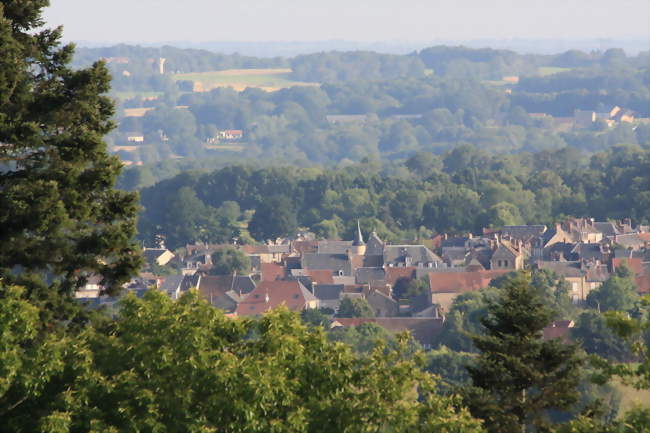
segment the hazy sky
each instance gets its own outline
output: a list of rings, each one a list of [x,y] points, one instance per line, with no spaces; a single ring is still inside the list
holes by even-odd
[[[226,0],[52,0],[46,16],[51,25],[64,24],[66,40],[151,42],[160,41],[308,41],[338,39],[361,41],[416,41],[525,38],[530,39],[650,38],[650,0]]]

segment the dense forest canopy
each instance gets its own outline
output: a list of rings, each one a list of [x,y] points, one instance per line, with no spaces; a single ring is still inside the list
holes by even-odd
[[[303,169],[284,167],[258,169],[242,166],[233,166],[210,172],[187,172],[141,191],[143,210],[140,220],[140,236],[151,240],[158,234],[165,234],[172,248],[196,241],[227,242],[237,235],[236,222],[243,214],[226,216],[224,205],[235,202],[242,211],[247,209],[278,214],[288,210],[288,216],[272,221],[281,228],[277,235],[287,235],[298,227],[307,227],[322,236],[350,238],[356,219],[360,217],[366,230],[374,229],[389,240],[414,239],[420,234],[478,232],[484,227],[523,224],[551,224],[567,216],[587,216],[602,220],[631,217],[638,223],[648,223],[650,211],[650,148],[630,145],[614,147],[608,151],[594,155],[588,163],[575,149],[567,147],[555,152],[524,153],[514,156],[489,155],[473,146],[461,146],[440,157],[425,153],[416,154],[402,167],[382,166],[368,162],[337,169]],[[295,219],[287,227],[286,217]]]

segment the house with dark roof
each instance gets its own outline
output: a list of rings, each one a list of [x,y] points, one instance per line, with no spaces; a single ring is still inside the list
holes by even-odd
[[[521,225],[517,226],[504,226],[500,232],[503,237],[522,242],[524,244],[531,244],[536,239],[542,236],[547,231],[547,227],[544,225]]]
[[[327,308],[336,311],[338,310],[340,304],[342,293],[344,293],[344,284],[317,284],[312,287],[313,294],[319,301],[319,308]]]
[[[443,260],[424,245],[386,245],[384,249],[384,266],[391,267],[408,267],[412,266],[419,267],[426,267],[433,268],[436,263],[443,264]]]
[[[399,316],[400,310],[399,303],[390,296],[378,290],[370,290],[365,296],[368,303],[372,308],[376,317],[395,317]]]
[[[461,267],[465,265],[470,255],[470,251],[464,246],[447,246],[442,248],[442,258],[445,263],[448,267]]]
[[[334,275],[343,276],[353,276],[352,263],[351,255],[345,254],[317,253],[315,254],[309,253],[302,256],[301,265],[303,269],[312,270],[330,270]]]
[[[368,255],[383,256],[385,244],[379,237],[374,230],[369,236],[368,240],[366,244],[366,250],[365,254]]]
[[[356,284],[368,284],[375,281],[385,281],[386,277],[385,270],[380,267],[360,267],[355,270],[355,280]]]
[[[610,251],[608,245],[601,243],[576,243],[571,252],[578,260],[591,261],[598,261],[602,263],[608,262],[610,257]]]
[[[190,276],[180,274],[176,275],[172,275],[166,276],[160,287],[157,289],[169,296],[172,300],[176,300],[180,297],[182,293],[186,292],[192,285],[193,278]]]
[[[319,300],[297,280],[286,280],[284,281],[272,281],[260,282],[258,286],[237,306],[236,313],[239,316],[257,316],[277,307],[284,306],[293,311],[299,311],[319,307]]]
[[[143,253],[144,258],[146,263],[150,265],[156,264],[160,266],[163,266],[169,263],[175,256],[173,253],[165,248],[144,248]]]
[[[316,254],[332,254],[347,255],[351,250],[353,241],[337,240],[322,240],[318,242]]]
[[[570,233],[564,230],[561,224],[556,224],[555,227],[546,231],[533,242],[531,254],[533,258],[539,259],[543,258],[550,247],[558,243],[569,243],[573,244],[575,241],[574,236]]]

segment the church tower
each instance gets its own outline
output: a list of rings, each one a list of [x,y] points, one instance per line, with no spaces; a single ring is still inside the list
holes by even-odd
[[[359,221],[357,221],[357,232],[354,240],[352,244],[351,250],[352,254],[357,255],[365,255],[366,249],[366,245],[363,239]]]

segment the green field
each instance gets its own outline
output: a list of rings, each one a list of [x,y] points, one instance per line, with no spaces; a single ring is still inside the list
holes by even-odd
[[[563,72],[569,71],[573,68],[557,67],[548,66],[538,67],[538,74],[542,76],[546,76],[555,74]]]
[[[243,90],[248,87],[259,88],[269,91],[273,91],[293,86],[304,85],[319,85],[316,83],[310,83],[294,81],[290,78],[291,73],[291,69],[235,69],[231,70],[213,71],[208,72],[175,74],[171,77],[176,81],[183,80],[199,83],[200,91],[208,91],[215,88],[222,87],[231,87],[238,91]]]

